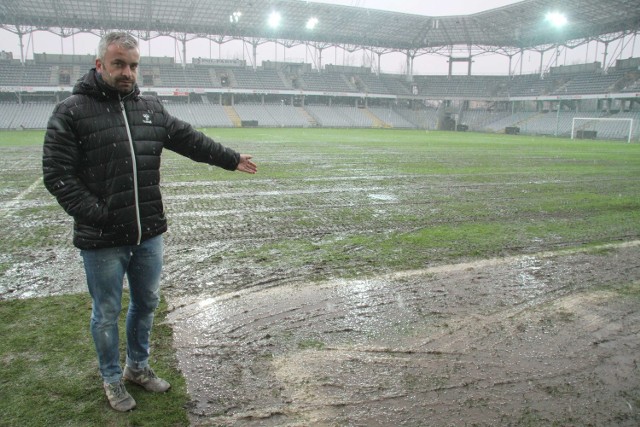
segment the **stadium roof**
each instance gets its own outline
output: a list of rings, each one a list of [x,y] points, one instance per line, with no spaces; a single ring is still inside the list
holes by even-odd
[[[436,17],[385,11],[349,6],[341,6],[297,0],[100,0],[3,0],[0,4],[0,27],[24,33],[36,30],[48,30],[61,35],[69,35],[79,31],[98,32],[116,29],[137,32],[142,39],[151,39],[158,36],[187,34],[212,38],[252,38],[272,40],[287,40],[332,45],[346,45],[406,51],[432,49],[448,46],[485,46],[520,49],[534,49],[539,46],[561,44],[574,45],[608,35],[632,34],[640,30],[640,8],[637,0],[525,0],[510,5],[474,14]],[[553,28],[544,16],[551,11],[563,12],[569,20],[564,28]],[[277,10],[282,16],[281,24],[276,30],[267,25],[267,16]],[[314,30],[306,29],[307,20],[312,17],[318,18],[318,24]],[[235,11],[242,14],[237,20],[230,18]]]

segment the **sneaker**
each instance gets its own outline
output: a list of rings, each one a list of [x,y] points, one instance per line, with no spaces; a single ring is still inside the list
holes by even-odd
[[[142,369],[138,370],[126,366],[123,375],[124,379],[139,385],[146,389],[148,391],[160,393],[166,392],[170,388],[170,384],[166,381],[158,377],[150,367],[146,367]]]
[[[130,411],[136,407],[136,403],[132,396],[128,393],[122,380],[118,382],[110,383],[103,383],[103,386],[110,405],[115,410],[121,412]]]

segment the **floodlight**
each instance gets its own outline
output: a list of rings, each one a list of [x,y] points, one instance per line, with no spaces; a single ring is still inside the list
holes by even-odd
[[[559,12],[549,12],[546,16],[546,20],[551,23],[554,27],[560,28],[567,24],[567,19],[565,15]]]
[[[239,11],[236,11],[231,14],[229,18],[231,23],[237,23],[242,15],[243,14]]]
[[[229,18],[231,23],[235,23],[239,22],[241,15],[242,17],[242,12],[238,11],[234,12],[229,16]]]
[[[311,19],[310,17],[306,24],[306,28],[309,30],[313,30],[317,25],[319,21],[318,20],[317,18],[313,17]]]
[[[274,11],[270,14],[268,22],[270,27],[275,28],[279,26],[281,20],[281,16],[280,13]]]

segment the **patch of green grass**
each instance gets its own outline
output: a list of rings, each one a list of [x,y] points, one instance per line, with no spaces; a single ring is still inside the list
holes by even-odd
[[[631,298],[636,299],[640,299],[640,282],[635,282],[622,285],[617,289],[618,294],[626,299]]]
[[[8,131],[4,131],[0,130],[0,147],[9,147],[38,145],[42,145],[44,139],[45,131],[43,130]]]
[[[551,396],[555,398],[559,398],[560,397],[569,395],[569,396],[578,394],[578,392],[573,384],[566,382],[564,383],[556,384],[552,384],[546,385],[542,387],[545,392]]]
[[[516,420],[515,425],[526,427],[542,426],[548,422],[545,417],[542,416],[539,411],[529,407],[525,407],[517,416]]]
[[[303,350],[308,349],[322,350],[325,346],[325,343],[319,340],[315,339],[305,339],[298,342],[297,345],[298,348]]]
[[[185,409],[188,399],[184,378],[180,375],[172,346],[172,330],[161,322],[166,314],[166,305],[162,305],[157,314],[152,337],[152,364],[157,373],[172,384],[171,390],[164,394],[152,394],[135,385],[126,386],[137,402],[137,409],[128,413],[117,413],[110,408],[103,391],[93,344],[89,329],[91,302],[86,294],[24,300],[4,301],[0,303],[0,378],[0,412],[2,416],[0,423],[4,426],[142,426],[187,426],[188,421]],[[124,296],[120,327],[122,348],[120,354],[124,355],[123,331],[128,295]]]
[[[463,221],[457,224],[438,224],[420,227],[408,232],[366,233],[350,235],[337,239],[332,235],[310,241],[304,237],[273,242],[245,250],[237,257],[257,259],[264,265],[286,265],[292,268],[313,268],[319,272],[328,271],[349,277],[366,273],[423,268],[429,263],[439,261],[444,262],[467,258],[487,258],[539,247],[552,247],[556,243],[573,242],[580,246],[585,239],[593,244],[605,243],[611,232],[619,235],[632,234],[634,221],[629,222],[628,213],[620,214],[602,212],[590,218],[569,217],[559,218],[550,216],[533,222],[478,220],[474,222]]]

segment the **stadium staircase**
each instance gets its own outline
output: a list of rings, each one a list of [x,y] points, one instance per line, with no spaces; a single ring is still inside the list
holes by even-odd
[[[318,123],[317,121],[304,107],[300,106],[301,107],[297,107],[300,113],[309,123],[312,127],[318,127]]]
[[[242,121],[240,117],[233,106],[224,106],[224,110],[226,114],[232,123],[234,127],[242,127]]]
[[[372,120],[373,124],[373,128],[392,128],[392,125],[391,125],[387,123],[382,120],[371,111],[367,108],[363,110],[368,117]]]

